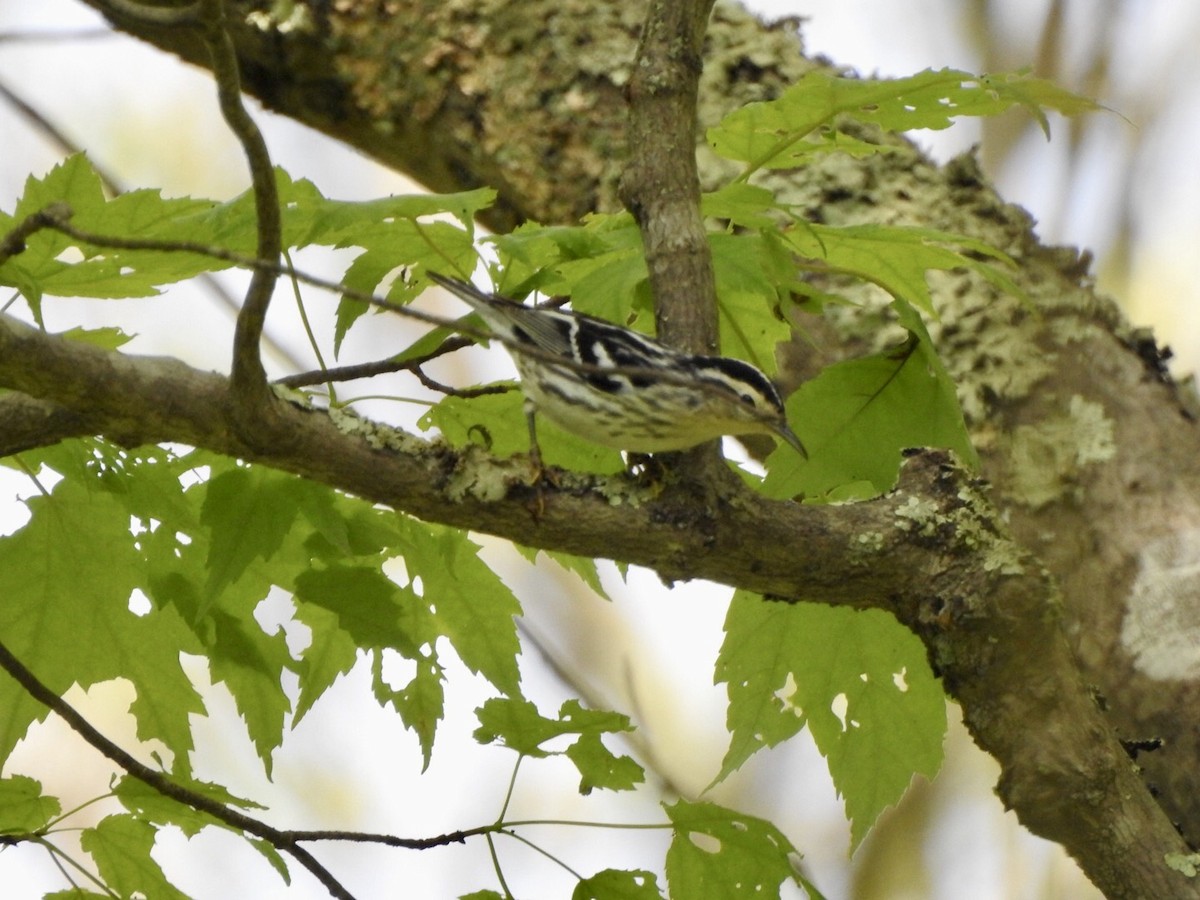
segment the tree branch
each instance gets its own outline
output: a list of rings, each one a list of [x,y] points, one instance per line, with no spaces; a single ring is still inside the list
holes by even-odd
[[[255,204],[257,231],[257,259],[277,261],[282,253],[281,216],[274,173],[265,139],[242,103],[239,65],[235,48],[226,28],[223,0],[200,0],[204,36],[210,51],[221,111],[230,129],[241,144],[249,166]],[[267,312],[277,278],[276,270],[259,267],[254,270],[235,329],[232,374],[232,399],[239,411],[238,426],[259,432],[262,416],[270,414],[275,399],[268,386],[260,354],[260,345]]]
[[[621,198],[639,223],[655,298],[657,336],[667,344],[693,353],[714,354],[719,352],[716,295],[710,248],[700,214],[700,192],[695,150],[695,125],[703,36],[713,0],[651,0],[629,83],[631,156],[621,180]]]
[[[907,460],[897,490],[877,500],[841,507],[772,502],[745,490],[712,512],[670,489],[650,497],[623,478],[593,478],[564,473],[558,489],[543,491],[543,511],[531,522],[522,465],[498,461],[473,448],[459,452],[353,418],[281,404],[280,419],[291,440],[267,447],[257,446],[229,425],[228,380],[164,358],[135,358],[51,336],[7,316],[0,316],[0,385],[88,414],[98,431],[126,444],[172,440],[283,469],[426,519],[581,555],[615,558],[651,568],[668,580],[703,578],[779,597],[889,610],[924,639],[932,661],[980,744],[1004,767],[1002,794],[1032,830],[1065,846],[1109,897],[1200,896],[1200,889],[1163,863],[1164,855],[1188,851],[1148,792],[1091,697],[1060,631],[1054,582],[1004,534],[997,515],[944,453],[924,452]],[[880,536],[877,547],[857,540],[862,533]],[[494,485],[512,484],[498,501]]]
[[[694,353],[713,355],[719,353],[719,330],[715,281],[710,249],[700,213],[700,191],[695,149],[698,85],[702,70],[701,47],[713,0],[652,0],[648,7],[627,91],[630,105],[629,134],[630,158],[620,181],[620,198],[639,224],[655,302],[656,336],[668,345]],[[682,469],[704,491],[731,479],[720,458],[720,441],[714,441],[685,453]]]
[[[331,895],[342,900],[355,900],[348,890],[304,848],[299,846],[294,838],[218,801],[173,782],[162,773],[148,767],[99,732],[60,696],[45,685],[0,641],[0,665],[28,694],[54,712],[90,745],[128,774],[169,798],[204,813],[234,828],[263,839],[279,850],[291,855],[323,884]]]

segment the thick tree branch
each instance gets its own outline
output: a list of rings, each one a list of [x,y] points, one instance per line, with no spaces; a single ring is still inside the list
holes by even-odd
[[[925,452],[907,461],[898,489],[878,500],[838,508],[769,501],[745,491],[710,513],[674,491],[650,498],[623,479],[584,478],[563,472],[560,489],[545,494],[542,514],[531,522],[520,464],[508,464],[471,450],[459,452],[364,422],[283,404],[279,426],[289,438],[266,449],[241,437],[229,420],[227,379],[163,358],[136,358],[57,338],[0,315],[0,385],[86,414],[98,432],[125,443],[176,441],[277,467],[424,518],[582,555],[611,557],[652,568],[667,579],[704,578],[775,596],[889,610],[925,640],[932,661],[957,699],[976,738],[1004,767],[1003,795],[1033,830],[1066,846],[1109,897],[1200,896],[1200,889],[1163,863],[1164,855],[1187,850],[1149,795],[1084,685],[1059,628],[1055,586],[1035,562],[1002,535],[996,516],[969,480],[940,453]],[[1031,721],[1048,739],[1029,741]]]

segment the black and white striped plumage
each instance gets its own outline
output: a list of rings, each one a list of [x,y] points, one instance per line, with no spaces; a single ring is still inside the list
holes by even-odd
[[[492,332],[506,339],[520,375],[530,421],[534,412],[542,413],[563,428],[597,444],[642,453],[681,450],[721,436],[758,433],[778,435],[807,458],[805,448],[788,425],[779,394],[766,376],[754,366],[737,359],[684,354],[628,329],[583,314],[530,307],[479,290],[469,283],[432,273],[429,277],[474,308]],[[563,365],[519,351],[522,345],[563,359]]]

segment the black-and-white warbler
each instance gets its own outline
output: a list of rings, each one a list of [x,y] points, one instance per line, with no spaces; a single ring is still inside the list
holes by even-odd
[[[505,339],[520,376],[534,457],[538,455],[533,415],[540,412],[565,429],[595,443],[622,450],[645,453],[685,449],[724,435],[776,434],[807,458],[804,446],[788,425],[780,395],[767,377],[751,364],[733,358],[684,354],[629,329],[579,313],[526,306],[479,290],[469,283],[430,272],[431,279],[473,307],[491,332]],[[535,353],[521,353],[522,346],[532,348]],[[546,357],[561,358],[561,365]]]

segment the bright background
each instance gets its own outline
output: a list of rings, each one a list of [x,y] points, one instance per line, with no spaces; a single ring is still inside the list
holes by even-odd
[[[1052,144],[1019,115],[914,137],[942,159],[982,141],[981,156],[1003,195],[1036,215],[1042,240],[1091,248],[1102,287],[1125,300],[1131,316],[1177,350],[1179,375],[1192,371],[1200,354],[1192,260],[1197,242],[1200,172],[1196,166],[1200,5],[1167,0],[781,0],[761,3],[765,16],[800,16],[807,49],[869,74],[900,75],[947,65],[981,72],[1035,63],[1039,71],[1119,112],[1054,124]],[[483,541],[526,608],[523,670],[527,695],[549,714],[576,692],[633,715],[642,725],[634,752],[652,774],[638,795],[578,797],[572,766],[529,762],[518,777],[510,816],[634,822],[660,821],[660,797],[703,790],[725,752],[724,697],[711,678],[728,591],[700,583],[666,589],[649,573],[633,571],[626,585],[606,569],[612,603],[600,600],[553,565],[530,567],[498,542]],[[1087,898],[1091,890],[1058,849],[1026,834],[991,793],[998,769],[954,726],[943,772],[931,786],[920,782],[852,860],[847,860],[848,830],[823,763],[806,736],[756,759],[711,795],[713,800],[773,819],[805,854],[808,871],[829,898]],[[421,776],[416,741],[370,699],[368,673],[361,668],[337,684],[275,755],[273,783],[265,780],[226,692],[206,689],[211,717],[197,721],[196,772],[266,804],[276,825],[371,830],[422,838],[494,819],[511,775],[513,754],[473,744],[474,710],[487,689],[461,667],[452,669],[447,708],[430,771]],[[227,198],[246,188],[245,166],[217,111],[210,79],[124,36],[100,36],[100,20],[78,2],[0,0],[0,84],[30,104],[127,186],[160,186],[166,194]],[[55,301],[46,305],[49,327],[107,323],[137,334],[134,352],[175,354],[195,365],[226,370],[234,314],[207,291],[187,288],[150,301]],[[496,884],[484,844],[478,841],[420,853],[342,845],[318,846],[314,851],[361,900],[388,897],[447,898]],[[253,851],[232,837],[208,833],[190,841],[168,830],[154,855],[194,898],[319,898],[327,894],[296,866],[290,890]],[[275,161],[341,200],[412,191],[402,179],[299,125],[259,112]],[[34,774],[70,808],[106,792],[109,764],[53,720],[31,732],[4,772]],[[660,865],[666,839],[655,833],[544,827],[525,832],[580,870]],[[10,209],[28,173],[43,174],[63,152],[0,97],[0,208]],[[23,900],[69,886],[43,850],[24,846],[0,851],[2,897]],[[509,841],[498,848],[510,882],[521,897],[568,897],[574,880],[527,848]],[[108,735],[135,749],[128,687],[117,682],[69,697]],[[282,294],[271,310],[272,372],[312,366],[293,307]],[[378,319],[379,326],[352,332],[343,359],[379,359],[417,333],[409,323]],[[0,534],[21,526],[30,483],[6,470],[0,472]],[[468,356],[435,375],[458,385],[503,373],[510,364],[498,354]],[[302,643],[304,632],[287,622],[287,598],[265,603],[262,616]],[[412,421],[411,407],[380,402],[366,408],[381,419]],[[320,328],[332,305],[315,297],[308,304]],[[419,396],[413,385],[394,379],[379,390]],[[95,803],[71,822],[95,822],[108,807]],[[317,268],[329,254],[300,256],[301,267]],[[241,281],[224,280],[235,298]]]

